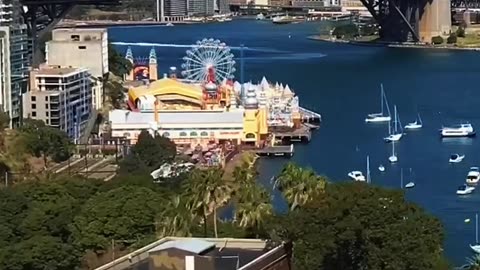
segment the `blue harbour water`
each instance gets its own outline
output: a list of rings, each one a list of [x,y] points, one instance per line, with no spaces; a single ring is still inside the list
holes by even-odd
[[[458,197],[455,193],[457,186],[463,183],[470,166],[480,165],[480,138],[440,140],[438,130],[443,125],[469,121],[480,130],[480,94],[478,90],[480,57],[478,52],[396,49],[377,47],[364,47],[327,43],[310,40],[306,37],[315,33],[322,27],[321,22],[286,25],[275,25],[269,22],[248,20],[239,20],[226,23],[164,27],[160,26],[113,28],[109,31],[110,39],[119,42],[135,42],[158,43],[157,52],[160,73],[167,72],[170,66],[180,67],[186,48],[170,44],[188,45],[206,37],[218,39],[233,47],[245,44],[245,80],[259,81],[264,75],[271,81],[286,83],[299,95],[301,104],[322,114],[323,120],[320,130],[316,131],[310,143],[296,146],[296,151],[292,161],[312,168],[336,181],[346,180],[348,171],[357,169],[365,172],[366,156],[370,156],[373,184],[394,188],[400,188],[400,168],[404,168],[404,183],[408,182],[412,177],[417,187],[406,191],[407,198],[441,219],[446,229],[445,252],[454,264],[462,264],[466,256],[472,256],[468,246],[475,241],[474,223],[464,223],[464,219],[469,218],[473,220],[475,212],[480,210],[480,190],[470,196]],[[365,124],[366,114],[380,111],[380,83],[383,83],[391,108],[396,104],[403,124],[414,121],[417,113],[421,114],[424,124],[423,129],[409,132],[396,146],[399,159],[398,164],[390,165],[387,160],[392,148],[381,139],[387,134],[387,124]],[[270,187],[269,179],[278,172],[288,160],[281,159],[264,159],[260,161],[261,181]],[[461,153],[467,155],[462,163],[453,165],[447,162],[451,153]],[[151,46],[132,46],[134,55],[147,57]],[[278,210],[286,209],[279,193],[274,191],[274,203]],[[377,170],[378,164],[384,164],[387,170],[382,173]],[[125,52],[127,46],[117,46],[121,51]],[[232,50],[236,56],[240,56],[239,50]]]

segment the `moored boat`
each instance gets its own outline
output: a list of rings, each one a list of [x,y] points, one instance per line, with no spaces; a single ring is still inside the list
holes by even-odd
[[[366,181],[366,179],[362,172],[360,171],[352,171],[348,173],[348,175],[352,180],[357,181],[362,181],[362,182]]]
[[[383,88],[383,84],[381,84],[381,112],[368,114],[366,120],[365,118],[365,122],[370,123],[387,122],[391,121],[390,109],[389,108],[387,99]]]
[[[464,195],[471,194],[475,189],[475,187],[469,186],[465,184],[460,186],[459,186],[456,192],[456,194],[460,195]]]
[[[444,127],[440,130],[442,138],[443,137],[471,137],[475,136],[476,133],[473,127],[470,123],[465,123],[467,124],[461,124],[449,127]]]
[[[471,167],[470,170],[467,175],[466,183],[469,184],[477,184],[480,180],[480,169],[477,167]]]
[[[453,154],[452,154],[449,160],[450,163],[458,163],[462,161],[465,157],[465,155]]]

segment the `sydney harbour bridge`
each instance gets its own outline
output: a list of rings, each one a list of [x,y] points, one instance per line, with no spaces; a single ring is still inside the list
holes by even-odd
[[[366,7],[380,27],[380,36],[387,41],[406,41],[408,40],[430,42],[432,36],[449,33],[451,25],[451,13],[453,9],[469,9],[480,8],[480,0],[360,0],[365,7]],[[24,17],[35,45],[38,40],[42,41],[46,35],[74,6],[81,5],[94,5],[98,6],[115,5],[119,5],[122,0],[19,0],[24,7]]]

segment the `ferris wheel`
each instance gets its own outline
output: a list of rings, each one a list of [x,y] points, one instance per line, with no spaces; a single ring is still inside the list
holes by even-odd
[[[186,51],[186,56],[183,57],[182,74],[187,80],[191,80],[197,82],[206,82],[212,79],[214,83],[220,84],[226,79],[233,79],[235,70],[234,65],[235,65],[234,56],[231,52],[230,48],[224,43],[213,39],[204,39],[198,42],[190,49]]]

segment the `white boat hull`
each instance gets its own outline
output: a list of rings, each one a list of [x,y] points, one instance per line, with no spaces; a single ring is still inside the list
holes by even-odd
[[[474,132],[458,132],[452,133],[454,132],[449,132],[441,131],[441,136],[444,137],[473,137],[477,134]]]
[[[468,184],[477,184],[478,183],[480,179],[478,178],[474,178],[476,179],[467,179],[466,182]]]
[[[365,122],[370,123],[375,123],[386,122],[391,121],[391,117],[389,116],[375,116],[377,117],[368,118],[368,116],[365,120]]]
[[[476,244],[478,245],[470,245],[470,248],[476,253],[480,253],[480,244]]]
[[[405,185],[405,188],[411,188],[415,187],[415,184],[412,182],[408,183]]]
[[[473,193],[473,190],[468,190],[469,189],[465,190],[457,190],[456,194],[459,195],[467,195]]]
[[[455,159],[449,159],[449,162],[452,163],[458,163],[462,162],[465,156],[463,155],[461,156],[460,156]]]
[[[411,129],[410,130],[414,129],[418,129],[422,128],[422,124],[414,123],[410,123],[408,124],[403,128],[407,129]]]
[[[397,156],[391,156],[388,158],[391,163],[394,163],[398,161],[398,160]]]
[[[386,137],[383,139],[387,142],[395,142],[400,140],[403,136],[403,134],[401,133],[397,134],[392,134],[387,137]]]

